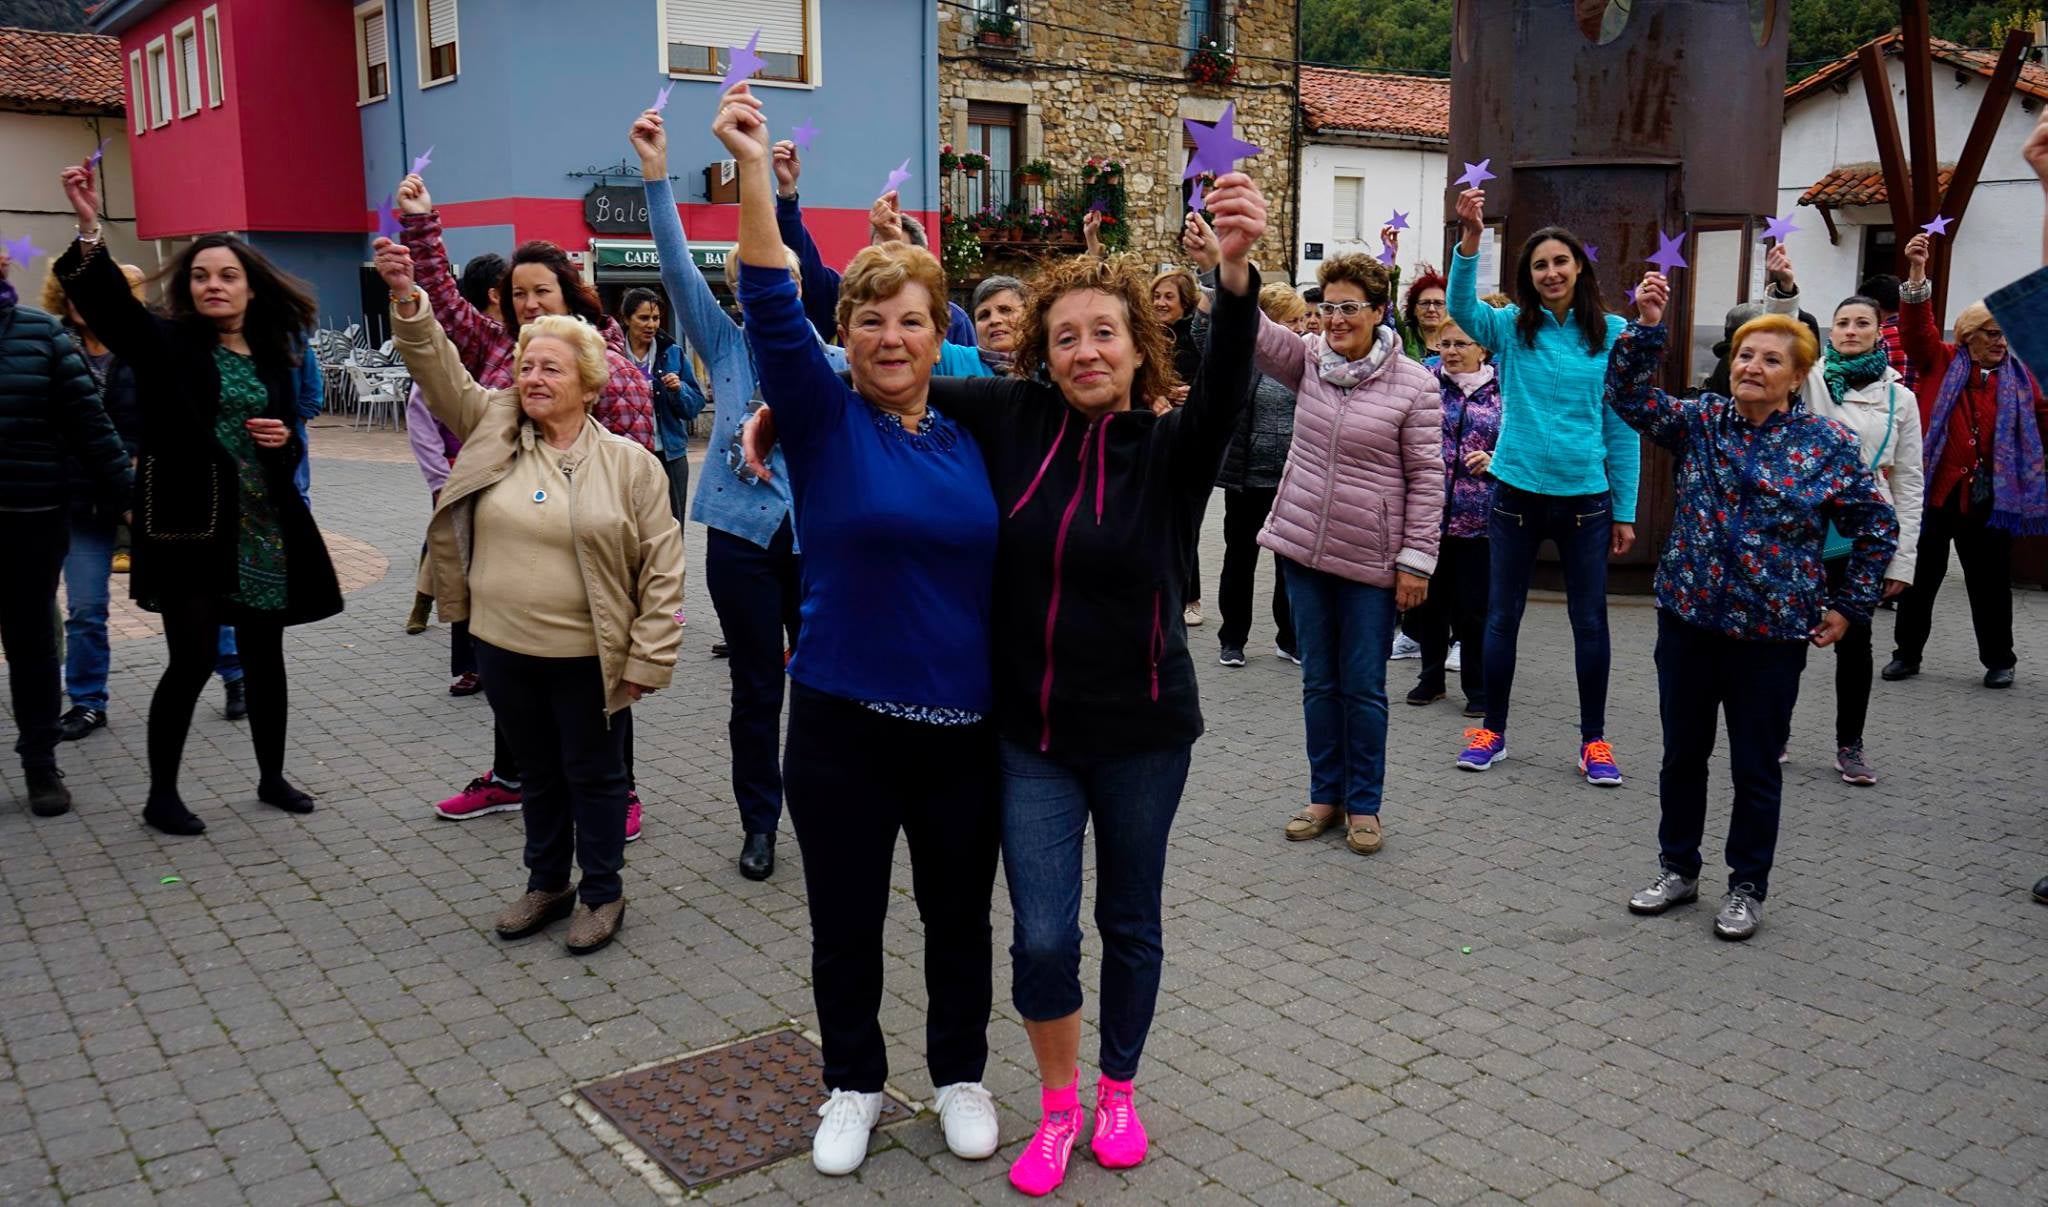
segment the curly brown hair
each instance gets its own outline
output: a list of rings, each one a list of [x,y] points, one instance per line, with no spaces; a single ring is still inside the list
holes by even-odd
[[[1025,379],[1034,378],[1049,360],[1047,315],[1053,304],[1071,292],[1096,291],[1123,301],[1129,336],[1141,359],[1132,381],[1132,405],[1143,406],[1153,399],[1165,397],[1181,383],[1173,368],[1171,333],[1153,311],[1150,300],[1152,275],[1137,256],[1127,254],[1104,258],[1082,255],[1044,260],[1030,279],[1026,308],[1016,347],[1013,373]]]
[[[1335,283],[1349,282],[1359,286],[1370,306],[1386,306],[1392,301],[1392,277],[1387,267],[1365,253],[1349,253],[1326,260],[1318,272],[1318,284],[1325,288]]]

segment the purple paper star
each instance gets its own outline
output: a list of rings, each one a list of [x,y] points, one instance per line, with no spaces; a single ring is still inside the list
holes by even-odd
[[[1955,219],[1937,215],[1934,219],[1920,227],[1922,231],[1932,235],[1940,235],[1945,236],[1948,232],[1948,228]]]
[[[378,224],[376,230],[378,236],[396,240],[401,232],[401,226],[394,212],[395,202],[395,194],[387,194],[378,211]]]
[[[1087,212],[1102,214],[1107,214],[1109,206],[1106,198],[1098,197],[1088,205]]]
[[[431,157],[435,147],[431,145],[412,161],[410,174],[417,175],[422,173],[432,162]]]
[[[896,191],[911,178],[911,174],[908,170],[909,159],[907,157],[898,168],[890,171],[883,192],[887,193]]]
[[[1398,211],[1394,211],[1391,218],[1384,224],[1394,231],[1409,230],[1408,214]]]
[[[791,141],[800,149],[806,151],[810,150],[817,133],[817,128],[807,120],[793,128],[791,132]]]
[[[1490,170],[1490,157],[1475,164],[1468,162],[1464,164],[1465,172],[1455,183],[1470,188],[1481,187],[1485,181],[1498,178]]]
[[[729,50],[729,65],[721,83],[721,91],[728,90],[738,83],[748,78],[765,66],[765,61],[757,52],[761,31],[758,27],[745,47],[736,47]]]
[[[1659,245],[1655,254],[1647,258],[1647,262],[1657,266],[1660,271],[1668,275],[1674,268],[1686,268],[1687,264],[1680,249],[1684,234],[1683,230],[1677,237],[1666,236],[1660,228],[1658,232]]]
[[[1204,209],[1205,196],[1202,178],[1197,177],[1190,192],[1189,199],[1189,210],[1199,213]]]
[[[673,81],[661,87],[654,101],[649,108],[654,112],[659,113],[664,110],[668,102],[670,94],[674,86]]]
[[[1235,114],[1233,101],[1214,125],[1190,119],[1182,119],[1188,135],[1196,144],[1182,177],[1185,181],[1206,172],[1215,178],[1234,170],[1237,159],[1259,155],[1262,148],[1237,138],[1234,132]]]
[[[101,141],[96,149],[85,163],[88,171],[95,169],[102,161],[105,149],[112,139],[108,138]]]
[[[1598,265],[1599,261],[1599,249],[1597,245],[1587,244],[1582,244],[1587,259],[1590,263]]]
[[[1383,243],[1382,251],[1376,257],[1381,264],[1391,267],[1395,264],[1397,253],[1392,245]]]
[[[1782,246],[1790,235],[1802,229],[1795,225],[1790,217],[1772,217],[1767,220],[1766,228],[1760,238],[1773,240]]]
[[[1627,301],[1630,305],[1635,305],[1638,290],[1634,287],[1629,287],[1624,290]]]
[[[4,241],[8,256],[15,264],[24,265],[47,254],[44,250],[36,247],[32,241],[32,236],[24,235],[16,239]]]

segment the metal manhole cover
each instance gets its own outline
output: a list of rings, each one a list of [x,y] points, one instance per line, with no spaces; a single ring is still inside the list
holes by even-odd
[[[816,1112],[826,1097],[820,1049],[795,1031],[787,1030],[738,1042],[583,1087],[579,1092],[608,1122],[683,1185],[694,1188],[782,1160],[806,1150],[819,1120]],[[908,1113],[901,1103],[885,1094],[878,1128],[905,1119]]]

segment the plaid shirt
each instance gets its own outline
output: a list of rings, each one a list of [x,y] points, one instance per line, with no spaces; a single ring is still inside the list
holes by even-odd
[[[474,380],[488,389],[511,387],[516,341],[500,320],[478,310],[461,294],[445,251],[438,213],[423,214],[402,214],[402,239],[413,257],[416,283],[426,292],[432,311]],[[608,317],[602,329],[607,345],[609,378],[591,412],[601,427],[660,454],[649,380],[627,353],[623,329]]]
[[[1890,367],[1900,375],[1901,382],[1910,392],[1914,388],[1918,375],[1906,354],[1899,332],[1899,318],[1896,314],[1881,321],[1881,341],[1885,349]]]

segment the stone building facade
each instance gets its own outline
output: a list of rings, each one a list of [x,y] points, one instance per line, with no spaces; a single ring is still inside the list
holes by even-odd
[[[1082,167],[1091,157],[1123,164],[1126,248],[1153,263],[1183,263],[1178,237],[1187,195],[1181,177],[1189,155],[1182,118],[1214,121],[1235,101],[1237,134],[1264,149],[1242,165],[1257,178],[1270,206],[1268,234],[1253,254],[1270,280],[1286,279],[1295,229],[1295,173],[1298,141],[1297,0],[938,0],[940,134],[959,153],[985,154],[991,163],[981,176],[946,175],[943,196],[956,216],[1005,204],[1053,207],[1082,188]],[[983,273],[1015,268],[1017,261],[1079,238],[1069,230],[1020,244],[986,243]],[[1034,160],[1050,165],[1055,175],[1042,185],[1018,183],[1020,169]]]

